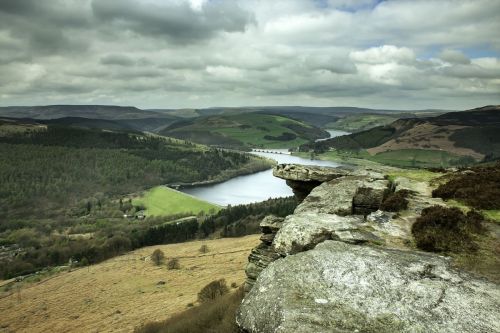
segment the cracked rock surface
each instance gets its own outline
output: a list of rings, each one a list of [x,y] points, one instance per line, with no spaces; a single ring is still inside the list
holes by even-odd
[[[373,170],[338,171],[307,166],[281,165],[276,167],[275,174],[287,180],[301,202],[292,215],[282,219],[270,215],[261,222],[261,244],[252,251],[247,268],[246,296],[238,312],[237,321],[241,330],[248,333],[295,332],[464,332],[492,333],[500,331],[500,292],[499,285],[453,268],[448,258],[415,250],[411,245],[411,226],[423,208],[443,202],[430,196],[431,188],[423,182],[397,178],[395,183],[391,183],[381,174]],[[396,213],[380,211],[380,205],[387,193],[396,189],[412,190],[407,210]]]
[[[478,332],[487,333],[500,332],[500,290],[497,285],[454,270],[446,258],[416,251],[405,251],[347,244],[343,242],[327,240],[308,251],[288,256],[273,262],[260,274],[254,287],[244,299],[236,321],[245,332]]]

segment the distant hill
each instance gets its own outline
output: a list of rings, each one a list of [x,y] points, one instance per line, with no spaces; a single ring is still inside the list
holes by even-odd
[[[350,132],[355,132],[381,125],[385,125],[399,118],[420,117],[435,115],[445,112],[441,110],[424,110],[410,111],[345,107],[319,107],[285,106],[241,107],[219,107],[196,109],[152,109],[144,110],[131,106],[95,105],[50,105],[46,106],[28,106],[0,107],[0,117],[43,119],[73,118],[68,120],[72,126],[80,126],[90,128],[105,128],[104,125],[109,126],[113,129],[124,128],[157,133],[176,121],[201,117],[221,115],[232,115],[258,113],[279,115],[297,120],[320,128],[344,130]],[[115,124],[99,122],[95,120],[114,120]],[[86,118],[88,121],[75,118]]]
[[[69,117],[79,117],[95,119],[105,119],[109,120],[124,119],[151,118],[157,118],[168,117],[164,113],[152,111],[146,111],[130,106],[87,105],[51,105],[47,106],[27,106],[5,107],[0,107],[0,116],[9,117],[20,118],[49,119]]]
[[[233,148],[247,148],[260,147],[285,148],[297,146],[301,144],[321,138],[329,137],[327,132],[304,122],[279,115],[274,114],[254,113],[242,113],[244,114],[224,115],[216,115],[184,120],[171,125],[160,132],[163,135],[205,144]]]
[[[401,110],[377,109],[350,107],[315,107],[293,106],[273,106],[253,107],[216,107],[200,109],[184,109],[174,110],[164,109],[162,110],[158,109],[154,111],[187,119],[203,116],[221,116],[254,113],[271,114],[283,116],[303,122],[313,126],[325,129],[335,129],[350,132],[356,132],[388,124],[400,118],[410,118],[436,116],[449,111],[443,110],[415,110],[411,111]]]
[[[480,108],[458,112],[450,112],[435,117],[400,119],[395,121],[390,124],[373,128],[368,130],[303,146],[302,150],[312,149],[318,152],[324,152],[331,149],[350,151],[366,150],[372,156],[389,153],[393,155],[397,152],[415,150],[422,150],[448,153],[458,157],[462,156],[471,157],[477,160],[496,158],[500,157],[500,106],[487,106]]]
[[[156,133],[171,124],[177,121],[181,118],[161,112],[147,111],[132,107],[93,105],[54,105],[50,106],[16,107],[0,107],[0,117],[15,119],[22,119],[25,124],[34,121],[45,124],[57,124],[74,127],[104,129],[115,130],[130,130],[152,132]]]

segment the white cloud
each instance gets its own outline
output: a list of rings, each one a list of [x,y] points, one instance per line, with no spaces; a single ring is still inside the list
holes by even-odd
[[[327,1],[289,0],[171,0],[114,1],[110,0],[75,0],[63,2],[30,0],[14,1],[0,1],[0,105],[63,103],[117,103],[147,107],[202,107],[220,105],[271,105],[275,104],[344,105],[390,108],[465,108],[500,102],[500,19],[500,0],[439,0],[413,1],[331,0]]]
[[[369,48],[369,49],[358,51],[353,51],[350,55],[351,59],[357,62],[372,64],[402,63],[411,63],[415,61],[416,57],[414,51],[406,47],[399,47],[392,45],[384,45],[382,46]]]

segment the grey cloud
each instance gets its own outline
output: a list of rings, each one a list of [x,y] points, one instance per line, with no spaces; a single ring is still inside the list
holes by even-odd
[[[100,62],[101,64],[106,65],[111,65],[130,66],[134,66],[136,63],[136,61],[128,56],[121,54],[111,54],[101,57]]]
[[[12,0],[0,1],[0,32],[7,33],[20,44],[22,44],[23,50],[18,53],[25,54],[21,57],[28,58],[53,54],[80,53],[85,52],[90,43],[79,36],[72,35],[74,29],[82,29],[90,27],[88,17],[83,5],[84,2],[79,2],[72,0],[65,2],[58,1]]]
[[[439,55],[439,58],[443,60],[444,61],[454,64],[470,64],[471,62],[469,58],[464,54],[458,50],[454,50],[446,49],[447,50],[443,50]]]
[[[308,69],[313,70],[324,70],[339,74],[354,74],[358,71],[355,65],[347,56],[343,57],[319,56],[308,56],[305,60],[305,64]]]
[[[359,0],[356,5],[346,0],[330,0],[328,6],[316,6],[312,0],[207,0],[200,8],[193,8],[187,0],[0,0],[0,105],[44,103],[105,103],[132,104],[141,107],[199,107],[219,105],[288,104],[376,106],[381,107],[438,107],[461,108],[499,102],[500,81],[500,22],[494,18],[500,7],[499,1],[488,0],[462,1],[437,0],[419,1],[386,1],[373,8],[375,1]],[[484,46],[490,57],[479,58],[465,51],[479,49]],[[436,50],[442,50],[437,59],[428,57]],[[421,20],[439,13],[435,20]]]
[[[450,76],[458,78],[468,78],[491,79],[500,78],[500,66],[496,69],[486,69],[474,64],[468,65],[458,64],[450,67],[446,67],[440,70],[444,75]]]
[[[252,22],[252,15],[242,9],[233,1],[215,1],[206,3],[199,11],[191,8],[187,2],[166,2],[161,5],[127,0],[120,1],[106,0],[94,0],[91,5],[95,16],[103,22],[111,22],[119,26],[143,35],[156,37],[163,36],[173,41],[183,43],[207,39],[219,32],[243,32],[248,24]]]

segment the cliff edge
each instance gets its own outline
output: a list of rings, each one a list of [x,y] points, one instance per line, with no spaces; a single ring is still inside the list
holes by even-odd
[[[456,269],[449,258],[416,250],[411,245],[411,225],[422,209],[431,205],[444,204],[438,199],[431,198],[427,188],[413,188],[407,212],[402,215],[381,211],[380,206],[386,195],[395,190],[395,184],[387,180],[383,174],[370,170],[348,172],[336,169],[289,165],[278,165],[274,171],[274,175],[287,180],[301,202],[293,214],[283,219],[268,217],[262,221],[262,244],[251,252],[247,269],[246,295],[237,314],[237,322],[243,332],[255,333],[280,332],[500,332],[500,287],[495,283]],[[402,182],[397,189],[411,186]]]

